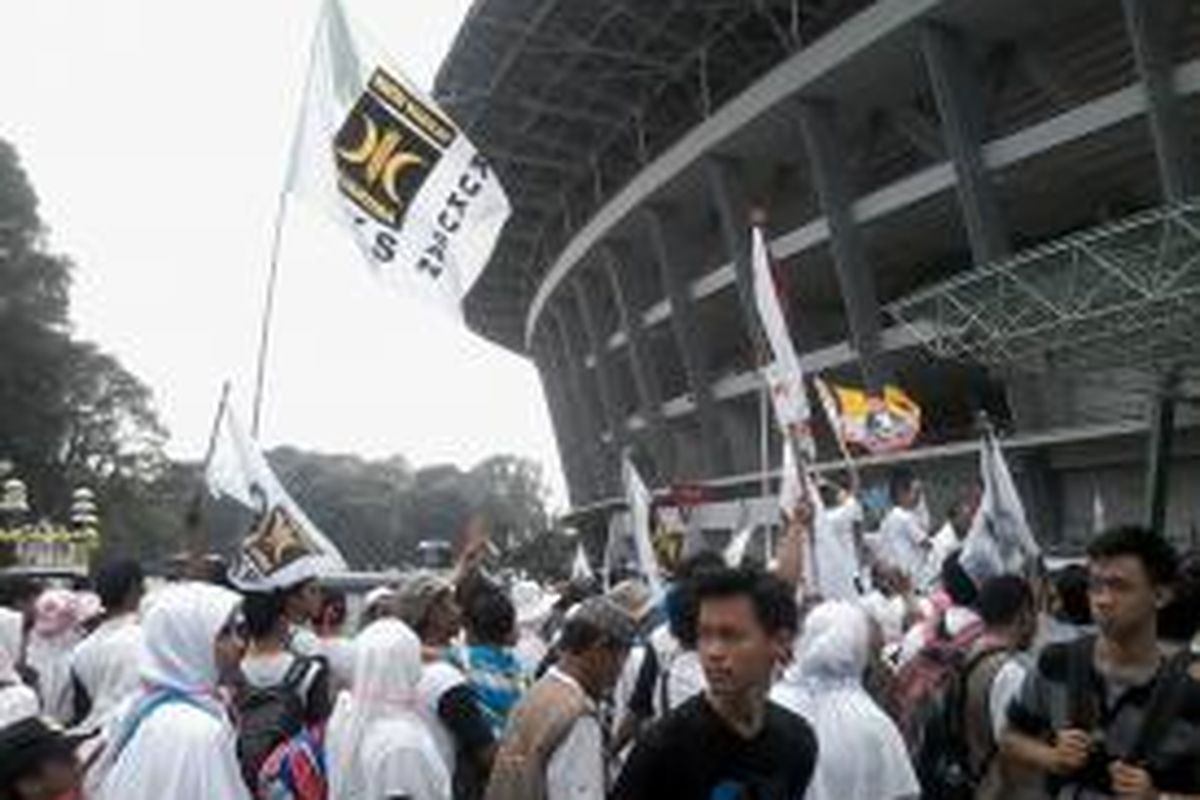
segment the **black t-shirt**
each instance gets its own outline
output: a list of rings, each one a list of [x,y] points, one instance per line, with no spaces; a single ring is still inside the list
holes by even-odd
[[[753,739],[744,739],[717,715],[703,694],[684,703],[653,726],[637,744],[619,778],[611,800],[769,800],[801,800],[811,779],[817,754],[817,743],[811,727],[800,717],[777,705],[768,704],[762,730]]]

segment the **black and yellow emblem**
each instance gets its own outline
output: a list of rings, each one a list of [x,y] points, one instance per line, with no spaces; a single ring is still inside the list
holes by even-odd
[[[244,551],[246,556],[262,574],[268,576],[304,557],[316,554],[301,530],[288,512],[280,506],[276,506],[271,511],[260,518],[244,545]]]
[[[335,137],[334,148],[340,191],[359,209],[378,222],[395,229],[399,228],[407,208],[457,133],[452,124],[439,113],[422,102],[382,70],[377,70]]]

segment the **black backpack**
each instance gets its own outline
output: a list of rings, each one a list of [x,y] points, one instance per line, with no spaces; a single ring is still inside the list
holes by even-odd
[[[995,750],[986,754],[981,763],[973,764],[969,749],[967,727],[968,684],[971,677],[987,661],[995,676],[1008,654],[1004,648],[985,649],[968,659],[964,657],[954,667],[953,677],[939,694],[931,700],[924,718],[920,721],[918,739],[915,749],[914,766],[922,791],[922,800],[973,800],[995,754]]]
[[[299,733],[306,723],[306,695],[323,666],[321,659],[297,656],[281,683],[266,687],[258,687],[243,683],[239,688],[236,698],[238,719],[237,754],[243,777],[252,790],[258,786],[258,777],[261,766],[279,745]]]

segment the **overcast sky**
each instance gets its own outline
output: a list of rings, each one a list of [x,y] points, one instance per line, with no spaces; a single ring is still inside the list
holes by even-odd
[[[199,458],[223,379],[233,379],[238,407],[249,417],[256,341],[275,212],[319,0],[8,0],[0,5],[0,136],[15,143],[42,203],[41,214],[50,227],[50,246],[77,262],[72,314],[79,334],[108,348],[153,388],[160,413],[172,432],[171,454]],[[287,218],[263,439],[326,451],[381,456],[399,452],[418,464],[450,461],[466,467],[497,451],[528,455],[544,464],[559,506],[565,494],[545,404],[533,366],[375,283],[347,239],[320,216],[293,202]],[[385,45],[413,80],[427,89],[471,0],[343,0],[347,9]]]

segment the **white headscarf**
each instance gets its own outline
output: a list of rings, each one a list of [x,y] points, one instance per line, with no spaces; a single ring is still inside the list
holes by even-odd
[[[869,626],[867,616],[857,605],[842,601],[831,601],[814,608],[805,620],[804,631],[797,644],[797,658],[771,693],[772,700],[806,718],[814,727],[820,747],[816,769],[805,800],[888,800],[919,796],[919,785],[897,727],[862,688],[861,678],[869,657]]]
[[[239,595],[227,589],[206,583],[186,583],[168,588],[159,593],[144,618],[139,670],[143,681],[152,687],[169,689],[191,695],[211,695],[216,689],[219,679],[219,670],[215,659],[214,642],[241,599]]]
[[[426,750],[437,766],[442,766],[433,742],[416,709],[416,689],[422,673],[420,640],[408,626],[395,618],[383,618],[368,625],[356,638],[354,643],[355,663],[352,690],[340,694],[329,722],[326,739],[327,759],[330,781],[330,800],[356,800],[367,797],[367,788],[373,781],[364,766],[366,750],[363,746],[372,726],[382,722],[401,721],[409,723],[417,735],[417,747]],[[410,747],[413,742],[394,741],[396,747]],[[444,775],[446,792],[449,786],[449,777]]]
[[[143,621],[143,636],[138,666],[144,687],[123,706],[104,735],[108,743],[92,780],[102,784],[101,800],[206,800],[210,798],[248,799],[234,750],[234,732],[217,692],[219,673],[215,652],[215,641],[242,598],[236,593],[210,584],[186,583],[166,588],[157,594]],[[148,725],[169,728],[178,735],[174,738],[143,734]],[[186,701],[154,704],[164,690],[186,696]],[[195,714],[196,707],[207,713]]]
[[[16,668],[20,658],[24,632],[24,618],[22,614],[9,608],[0,607],[0,683],[22,683],[21,678]]]
[[[20,659],[24,634],[24,619],[21,613],[0,606],[0,728],[28,717],[37,715],[40,711],[40,703],[37,695],[32,688],[24,685],[16,668]]]

